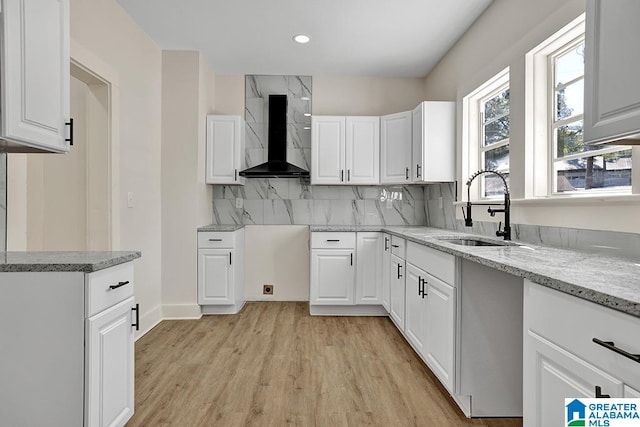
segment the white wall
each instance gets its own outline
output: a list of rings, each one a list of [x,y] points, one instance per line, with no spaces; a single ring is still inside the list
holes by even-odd
[[[142,330],[147,329],[161,319],[161,248],[162,244],[161,207],[161,50],[132,20],[114,0],[71,0],[71,18],[72,58],[91,58],[93,64],[105,64],[99,71],[108,70],[110,75],[117,77],[117,81],[112,87],[111,101],[113,128],[116,133],[113,137],[116,142],[115,156],[112,160],[116,174],[112,180],[112,189],[118,195],[115,206],[114,228],[119,232],[114,238],[113,249],[140,250],[143,257],[135,262],[135,283],[136,301],[140,303]],[[127,192],[134,192],[134,205],[131,209],[127,207]]]
[[[458,100],[458,129],[461,129],[461,99],[478,86],[506,67],[510,67],[511,135],[510,141],[511,189],[513,199],[512,220],[517,223],[629,232],[638,232],[637,219],[640,215],[640,203],[631,199],[615,201],[603,199],[557,202],[550,201],[528,202],[519,202],[525,195],[525,94],[525,54],[585,11],[585,0],[542,0],[533,2],[525,0],[495,0],[425,79],[425,95],[428,100]],[[458,134],[458,153],[460,153],[461,140]],[[468,177],[460,176],[458,180],[465,181]],[[457,166],[460,172],[461,162],[459,157]],[[455,212],[460,216],[459,208]]]
[[[162,58],[162,264],[162,292],[163,314],[165,318],[186,318],[199,317],[201,313],[197,301],[197,238],[196,229],[211,222],[212,210],[211,186],[204,183],[205,147],[205,119],[213,104],[209,88],[214,83],[214,76],[198,51],[163,51]]]

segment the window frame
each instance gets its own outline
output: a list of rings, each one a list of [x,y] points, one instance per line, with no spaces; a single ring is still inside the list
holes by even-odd
[[[484,147],[484,125],[484,103],[507,89],[511,92],[510,83],[510,68],[507,67],[486,81],[462,98],[463,110],[461,182],[465,183],[469,176],[478,170],[484,169],[484,153],[503,146],[510,146],[511,138],[511,131],[509,137],[498,142]],[[475,190],[470,193],[471,200],[495,200],[503,195],[489,196],[484,196],[485,189],[484,180],[485,176],[481,176]],[[511,104],[508,115],[511,116]],[[467,198],[465,190],[463,197]]]

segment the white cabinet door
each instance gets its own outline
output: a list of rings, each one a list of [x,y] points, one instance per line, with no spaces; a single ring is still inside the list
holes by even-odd
[[[131,297],[126,300],[87,319],[86,340],[86,358],[85,399],[86,403],[85,426],[123,426],[133,414],[134,410],[134,334],[132,326],[132,310],[135,298]]]
[[[382,283],[381,285],[382,289],[381,294],[382,304],[385,309],[388,313],[390,310],[390,301],[391,257],[391,236],[385,233],[383,238],[382,269],[382,274],[381,272]]]
[[[232,267],[234,260],[234,249],[198,249],[198,304],[203,305],[227,305],[234,304],[234,270]]]
[[[412,111],[381,116],[381,184],[398,184],[407,183],[411,181],[410,166],[411,162],[412,128]]]
[[[206,121],[206,184],[244,184],[244,179],[237,174],[243,169],[244,159],[244,122],[240,116],[208,115]]]
[[[614,1],[588,0],[586,11],[585,94],[584,136],[585,142],[596,142],[622,138],[640,133],[640,86],[637,81],[640,70],[640,51],[637,46],[640,35],[640,27],[637,20],[640,15],[640,3],[636,0],[618,0]]]
[[[525,427],[541,427],[563,425],[565,418],[564,398],[594,398],[596,393],[596,387],[600,387],[600,392],[614,397],[623,397],[623,386],[622,382],[593,366],[571,353],[541,336],[529,329],[525,331],[524,344],[524,383],[523,416]]]
[[[56,152],[65,152],[69,150],[69,143],[65,140],[70,134],[70,130],[66,124],[69,120],[70,85],[69,22],[69,0],[3,0],[2,5],[2,33],[0,71],[2,92],[1,101],[1,139],[16,142],[7,150],[16,152],[34,149]]]
[[[320,305],[353,305],[354,301],[355,272],[354,251],[350,249],[337,249],[333,250],[325,249],[311,250],[311,264],[310,303]]]
[[[382,271],[382,233],[376,232],[358,232],[356,238],[357,243],[356,252],[357,256],[356,269],[356,287],[355,304],[381,304],[382,300],[382,279],[381,275]]]
[[[411,264],[407,263],[407,268],[405,304],[406,311],[405,320],[405,335],[419,354],[425,357],[425,347],[427,335],[427,315],[428,317],[427,304],[428,300],[424,294],[423,281],[427,276],[425,272]]]
[[[449,391],[453,391],[454,387],[455,336],[455,324],[456,302],[455,288],[440,280],[428,274],[424,279],[424,285],[427,303],[426,308],[426,334],[425,357],[427,364]]]
[[[440,102],[424,101],[415,108],[412,113],[412,163],[411,178],[413,182],[446,182],[455,180],[455,102]]]
[[[361,116],[354,116],[350,117],[346,117],[346,183],[355,185],[362,184],[370,184],[375,185],[379,184],[380,127],[380,122],[379,117]]]
[[[346,179],[345,162],[345,116],[312,116],[312,157],[311,180],[312,184],[339,184],[344,183]]]
[[[391,259],[390,286],[390,308],[389,312],[390,316],[400,330],[404,330],[405,322],[405,261],[397,256],[392,254]]]

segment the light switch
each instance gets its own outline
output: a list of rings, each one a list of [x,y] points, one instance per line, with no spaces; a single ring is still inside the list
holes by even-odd
[[[134,204],[134,193],[132,192],[128,192],[127,195],[127,207],[129,208],[133,208]]]

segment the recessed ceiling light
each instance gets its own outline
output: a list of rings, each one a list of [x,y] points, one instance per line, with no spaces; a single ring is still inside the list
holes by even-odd
[[[311,113],[304,113],[305,118],[306,117],[310,117],[311,115]]]
[[[293,40],[298,43],[303,44],[307,43],[310,41],[310,37],[307,35],[303,34],[300,34],[293,36]]]
[[[312,128],[309,126],[304,126],[303,129],[305,130],[309,130]]]
[[[306,96],[302,96],[300,99],[304,101],[310,101],[310,98]]]

